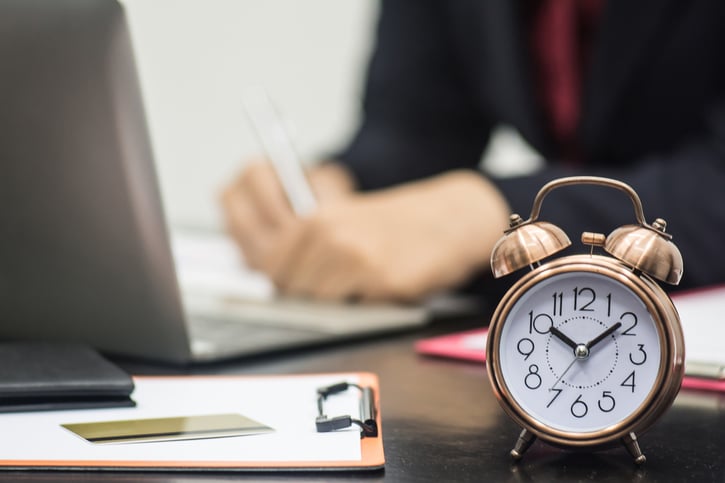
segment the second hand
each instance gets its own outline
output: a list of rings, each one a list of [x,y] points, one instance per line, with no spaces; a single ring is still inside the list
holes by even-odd
[[[565,370],[554,383],[549,390],[552,391],[567,373],[575,363],[579,360],[585,359],[589,357],[589,350],[587,346],[583,344],[578,344],[575,349],[575,357]]]
[[[565,370],[559,377],[555,382],[549,389],[549,391],[553,391],[556,386],[562,379],[574,364],[575,363],[579,360],[579,357],[575,357]]]

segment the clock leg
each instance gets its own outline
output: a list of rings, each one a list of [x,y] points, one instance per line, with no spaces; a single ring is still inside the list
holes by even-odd
[[[532,445],[536,438],[534,434],[525,429],[523,429],[520,434],[516,443],[514,447],[510,453],[513,459],[517,461],[521,459],[523,455],[529,448]]]
[[[638,465],[642,464],[646,461],[646,457],[642,452],[637,441],[636,433],[632,432],[623,437],[621,441],[627,450],[634,459],[634,463]]]

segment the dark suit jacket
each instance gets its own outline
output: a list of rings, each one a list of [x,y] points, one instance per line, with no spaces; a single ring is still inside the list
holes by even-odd
[[[557,162],[557,150],[535,96],[524,22],[524,2],[511,0],[383,0],[376,47],[371,58],[365,92],[363,123],[341,159],[355,174],[363,189],[379,188],[460,168],[475,169],[493,126],[502,122],[512,126],[547,159],[546,168],[531,176],[496,180],[515,211],[527,219],[534,195],[545,182],[564,175],[589,174],[613,177],[631,184],[641,197],[648,223],[663,217],[684,258],[685,274],[680,288],[725,282],[725,46],[725,2],[706,0],[611,0],[606,4],[583,90],[582,109],[578,137],[586,160],[573,165]],[[540,217],[563,227],[577,246],[582,230],[608,233],[618,225],[636,222],[630,200],[618,190],[587,186],[557,189],[545,199]]]

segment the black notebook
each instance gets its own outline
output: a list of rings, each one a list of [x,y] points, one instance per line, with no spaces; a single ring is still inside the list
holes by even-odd
[[[0,412],[57,410],[131,406],[136,405],[130,396],[134,388],[133,380],[128,374],[92,349],[81,344],[33,341],[14,341],[12,342],[0,342]]]

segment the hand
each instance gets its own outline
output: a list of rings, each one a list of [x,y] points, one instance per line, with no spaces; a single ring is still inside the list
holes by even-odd
[[[552,325],[549,331],[550,333],[558,338],[571,348],[575,350],[579,344],[576,343],[557,328]]]
[[[600,342],[619,328],[622,324],[621,322],[617,322],[596,337],[585,344],[587,349],[591,349],[592,347]]]
[[[457,171],[426,180],[368,194],[357,194],[339,198],[329,203],[321,203],[317,212],[305,219],[295,219],[279,228],[261,268],[270,275],[284,293],[329,299],[414,300],[433,292],[462,282],[474,272],[487,267],[492,247],[506,228],[509,210],[497,189],[480,175],[469,171]]]
[[[261,159],[254,161],[250,161],[242,172],[222,193],[221,202],[225,218],[227,230],[239,245],[249,266],[258,270],[268,266],[273,247],[282,232],[297,220],[274,170],[268,161]],[[352,178],[343,167],[333,163],[326,163],[310,168],[307,172],[307,176],[317,199],[322,204],[348,195],[354,191],[354,183]]]

